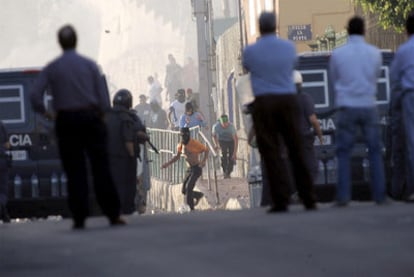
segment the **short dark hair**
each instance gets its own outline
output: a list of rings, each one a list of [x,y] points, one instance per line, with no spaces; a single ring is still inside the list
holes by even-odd
[[[357,16],[354,16],[349,20],[347,30],[349,35],[364,35],[365,33],[365,25],[364,21],[361,17]]]
[[[259,29],[261,34],[264,34],[275,33],[276,29],[276,17],[275,13],[271,12],[263,12],[260,14],[259,21]]]
[[[408,35],[410,35],[414,34],[414,11],[412,11],[412,13],[411,11],[407,17],[405,24],[406,30]]]
[[[194,110],[194,108],[191,102],[187,102],[185,105],[185,111],[189,111],[190,109],[193,110]]]
[[[183,127],[181,128],[180,129],[180,133],[181,135],[185,134],[189,134],[190,133],[190,129],[187,127]]]
[[[70,25],[66,25],[62,27],[61,27],[58,32],[58,39],[59,43],[63,50],[74,49],[76,46],[77,41],[77,37],[75,29]]]
[[[185,96],[185,90],[183,89],[178,89],[176,93],[177,97],[178,96],[180,95]]]

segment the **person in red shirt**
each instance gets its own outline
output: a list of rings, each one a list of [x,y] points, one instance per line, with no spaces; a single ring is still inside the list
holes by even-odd
[[[184,178],[182,189],[182,193],[186,196],[186,201],[191,210],[194,210],[195,206],[203,196],[203,193],[197,191],[193,191],[195,186],[196,182],[202,173],[202,169],[205,165],[207,160],[209,151],[207,147],[197,140],[191,138],[189,128],[185,127],[180,129],[181,141],[177,146],[177,154],[170,160],[162,165],[162,169],[166,168],[180,159],[183,154],[187,163],[188,167],[186,174]],[[204,155],[200,161],[200,154]],[[193,200],[196,199],[196,202]]]

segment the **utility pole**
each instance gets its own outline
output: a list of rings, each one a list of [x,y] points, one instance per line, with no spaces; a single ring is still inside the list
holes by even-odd
[[[199,86],[200,108],[201,111],[204,115],[210,126],[215,121],[212,121],[211,113],[212,101],[211,102],[212,85],[211,58],[212,56],[210,52],[212,46],[211,43],[211,21],[209,9],[211,6],[211,0],[192,0],[193,8],[193,13],[196,19],[197,29],[198,58],[199,80]]]

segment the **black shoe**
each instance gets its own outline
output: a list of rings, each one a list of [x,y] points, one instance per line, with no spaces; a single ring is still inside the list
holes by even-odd
[[[408,196],[404,198],[405,202],[412,203],[414,203],[414,193],[412,194],[411,194]]]
[[[309,211],[317,210],[317,206],[316,203],[313,203],[309,204],[305,204],[305,208],[308,212]]]
[[[388,198],[384,198],[384,199],[379,201],[375,201],[377,205],[382,206],[386,206],[391,204],[392,203],[390,199]]]
[[[81,221],[74,220],[74,222],[72,228],[74,230],[81,230],[85,229],[85,221],[83,220],[79,220]]]
[[[126,220],[121,217],[116,217],[118,218],[112,219],[110,221],[110,225],[113,226],[120,226],[125,225],[127,224]]]
[[[2,205],[0,207],[0,218],[3,222],[4,223],[10,223],[10,217],[7,210],[6,206]]]
[[[280,213],[287,212],[288,210],[287,206],[273,206],[267,210],[267,213]]]
[[[194,197],[195,201],[194,202],[194,206],[197,206],[200,200],[204,195],[202,192],[194,192]]]
[[[340,208],[346,207],[348,206],[348,202],[342,201],[338,201],[336,202],[331,206],[335,207]]]

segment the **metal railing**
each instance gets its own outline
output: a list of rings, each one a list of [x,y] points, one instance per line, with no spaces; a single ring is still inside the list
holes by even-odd
[[[181,139],[179,131],[175,131],[162,129],[147,128],[147,132],[149,135],[151,141],[159,151],[159,155],[151,148],[148,149],[149,169],[151,173],[151,178],[171,184],[178,184],[182,183],[187,169],[187,164],[184,157],[182,155],[180,160],[176,162],[166,169],[161,169],[161,165],[171,159],[177,152],[177,146]],[[210,190],[214,189],[216,197],[216,204],[219,204],[219,196],[217,180],[217,170],[220,164],[218,155],[211,143],[199,127],[194,127],[190,129],[191,137],[199,141],[208,147],[209,151],[209,156],[206,165],[203,169],[202,179],[208,181],[208,189]]]

